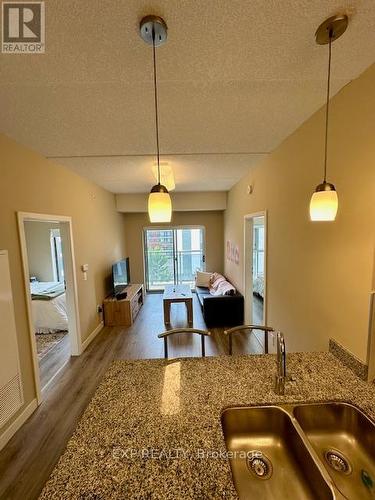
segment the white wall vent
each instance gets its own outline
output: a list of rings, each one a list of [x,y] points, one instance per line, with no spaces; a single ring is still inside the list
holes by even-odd
[[[8,252],[4,250],[0,250],[0,428],[19,410],[23,403],[23,395],[21,379],[18,346],[12,291],[8,256]]]

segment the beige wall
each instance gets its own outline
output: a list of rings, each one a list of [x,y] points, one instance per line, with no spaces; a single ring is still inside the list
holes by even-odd
[[[221,191],[211,191],[209,192],[172,192],[170,193],[172,201],[173,211],[185,211],[189,212],[194,211],[216,211],[225,210],[227,206],[227,192]],[[116,194],[116,204],[118,211],[128,213],[136,213],[147,212],[148,208],[148,193],[135,193],[131,194]]]
[[[35,276],[38,280],[47,282],[54,281],[53,263],[52,258],[50,238],[50,233],[51,229],[59,229],[59,224],[57,223],[30,221],[25,221],[25,233],[27,248],[28,260],[30,276]]]
[[[375,142],[374,138],[375,116],[375,65],[359,78],[347,86],[332,100],[330,124],[328,180],[335,183],[339,197],[339,211],[335,223],[313,223],[309,221],[308,212],[309,201],[313,190],[322,179],[324,127],[324,111],[320,110],[306,122],[258,166],[249,172],[229,193],[227,210],[225,214],[225,240],[230,239],[243,247],[243,215],[268,209],[268,324],[285,332],[289,350],[327,350],[329,336],[334,338],[362,360],[366,361],[369,308],[369,295],[372,287],[375,217]],[[239,266],[226,261],[224,270],[239,288],[243,288],[243,249]],[[254,184],[253,195],[246,195],[247,184]]]
[[[188,225],[201,225],[205,227],[206,231],[206,270],[211,271],[223,272],[223,211],[203,211],[201,212],[174,212],[171,226]],[[127,248],[130,261],[131,278],[132,282],[143,283],[144,279],[143,246],[142,236],[144,227],[151,227],[147,213],[138,213],[136,214],[125,214],[125,229],[127,236]]]
[[[9,250],[12,287],[14,297],[17,332],[20,354],[22,377],[26,405],[35,397],[30,342],[28,329],[23,276],[17,222],[17,211],[63,215],[72,216],[75,255],[77,270],[78,294],[82,340],[86,339],[99,323],[100,319],[96,311],[96,305],[101,303],[105,294],[104,281],[112,263],[126,254],[123,215],[116,212],[114,196],[70,171],[51,162],[0,134],[0,248]],[[80,266],[84,263],[89,263],[88,281],[83,281]]]

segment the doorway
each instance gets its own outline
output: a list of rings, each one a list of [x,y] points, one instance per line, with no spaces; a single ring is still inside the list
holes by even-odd
[[[369,329],[368,336],[368,353],[367,357],[368,371],[368,377],[367,379],[369,383],[375,381],[375,290],[373,290],[370,295]]]
[[[205,232],[203,227],[185,227],[157,228],[144,228],[144,258],[146,291],[163,291],[166,285],[173,285],[182,284],[189,285],[192,289],[195,284],[195,277],[197,270],[205,270]]]
[[[44,391],[69,360],[72,355],[79,355],[81,351],[81,344],[78,311],[71,219],[63,216],[52,216],[41,214],[18,213],[18,217],[28,314],[30,335],[32,348],[36,391],[39,404],[42,400]]]
[[[265,211],[252,214],[246,215],[244,221],[244,279],[245,301],[245,320],[246,324],[266,325],[266,287],[267,241],[267,214]],[[262,336],[259,336],[259,340],[263,342]]]

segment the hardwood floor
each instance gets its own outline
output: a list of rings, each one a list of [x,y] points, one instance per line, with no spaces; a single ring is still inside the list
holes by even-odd
[[[261,325],[264,324],[264,304],[262,298],[255,294],[253,294],[252,312],[253,318],[253,324]],[[264,333],[260,332],[261,331],[257,331],[253,333],[255,337],[263,348],[264,346]]]
[[[257,324],[263,324],[264,311],[264,307],[263,300],[262,298],[255,294],[253,296],[253,319],[256,325]]]
[[[58,371],[68,360],[71,354],[70,343],[69,335],[65,335],[65,337],[55,346],[39,361],[40,375],[41,387],[44,388],[51,379]]]
[[[58,459],[62,453],[84,410],[88,404],[110,363],[117,359],[163,358],[163,341],[157,338],[157,334],[165,330],[163,320],[162,294],[149,294],[134,324],[129,328],[104,328],[80,357],[71,358],[45,392],[43,403],[9,442],[0,453],[0,499],[31,500],[37,498]],[[169,357],[200,356],[200,339],[196,336],[182,334],[169,339]],[[233,338],[234,354],[261,353],[262,347],[254,335],[242,333]],[[206,355],[210,356],[227,354],[227,340],[220,329],[213,329],[206,343]],[[171,310],[171,327],[184,327],[187,323],[185,304],[173,304]],[[206,328],[196,295],[193,294],[194,327]]]

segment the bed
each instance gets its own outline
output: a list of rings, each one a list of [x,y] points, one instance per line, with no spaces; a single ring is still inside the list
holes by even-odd
[[[254,277],[253,286],[253,293],[257,294],[260,297],[264,299],[264,276],[262,275],[258,275],[255,279]]]
[[[34,281],[30,283],[30,287],[32,302],[32,311],[35,329],[36,333],[52,333],[58,331],[68,331],[68,321],[66,301],[66,296],[64,283]]]

